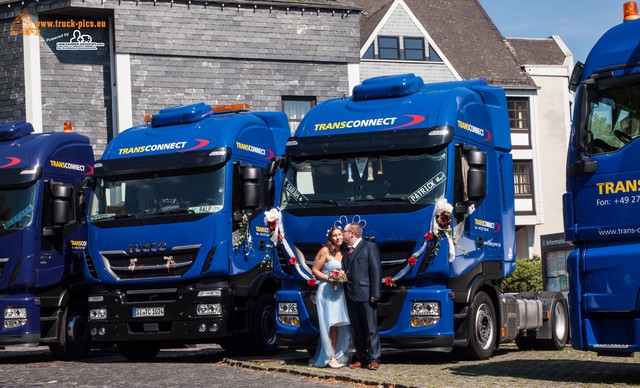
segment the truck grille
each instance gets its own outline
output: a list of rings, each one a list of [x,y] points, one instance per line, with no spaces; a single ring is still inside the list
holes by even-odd
[[[118,280],[147,279],[178,278],[184,275],[192,266],[197,256],[200,245],[194,245],[175,247],[170,251],[162,252],[154,252],[146,254],[130,254],[124,251],[106,251],[100,253],[104,264],[107,271]],[[171,257],[173,261],[166,260]]]
[[[407,241],[387,241],[380,244],[379,247],[381,259],[383,277],[392,277],[405,267],[411,254],[413,253],[417,243],[414,239]],[[311,268],[316,254],[321,249],[323,245],[318,243],[299,243],[294,245],[304,256],[307,265]]]

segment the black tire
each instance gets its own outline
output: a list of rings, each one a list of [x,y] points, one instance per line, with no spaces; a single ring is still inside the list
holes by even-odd
[[[88,317],[87,316],[88,307],[78,300],[73,299],[66,307],[63,314],[58,335],[58,341],[54,344],[48,345],[54,357],[59,359],[68,360],[81,358],[86,356],[91,348],[91,337],[89,331]]]
[[[497,333],[497,321],[495,312],[495,308],[491,299],[485,292],[480,291],[474,297],[470,307],[470,315],[467,317],[469,344],[466,349],[466,356],[471,359],[480,360],[488,359],[493,353],[495,348]]]
[[[160,352],[160,347],[158,343],[152,342],[121,342],[117,344],[119,352],[126,358],[132,361],[147,361],[153,359]]]
[[[569,331],[569,316],[567,302],[561,293],[555,293],[550,313],[550,322],[552,337],[551,339],[539,341],[539,349],[552,350],[562,350],[568,341]]]
[[[276,339],[276,323],[275,300],[273,294],[261,293],[257,299],[253,313],[251,335],[252,342],[250,347],[254,353],[265,355],[269,355],[273,354],[277,351],[278,347]]]

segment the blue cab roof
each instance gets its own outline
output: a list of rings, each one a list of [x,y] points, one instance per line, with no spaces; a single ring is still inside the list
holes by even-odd
[[[625,64],[640,63],[640,46],[637,39],[640,35],[640,18],[622,23],[611,28],[599,39],[590,52],[585,62],[584,68],[581,81],[585,80],[593,74],[604,68]]]

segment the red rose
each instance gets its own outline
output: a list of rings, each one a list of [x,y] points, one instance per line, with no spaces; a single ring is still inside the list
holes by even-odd
[[[408,259],[408,263],[412,266],[414,266],[417,262],[417,261],[416,257],[412,256]]]
[[[282,235],[278,235],[278,242],[282,242],[283,238]]]
[[[386,278],[385,279],[385,284],[389,286],[393,286],[395,285],[395,281],[392,278],[388,277]]]
[[[272,231],[275,230],[277,223],[276,221],[271,221],[267,223],[268,228]]]
[[[316,286],[316,279],[312,278],[307,281],[307,284],[312,287]]]
[[[296,259],[295,257],[291,257],[289,261],[291,265],[295,265],[296,263]]]
[[[431,232],[429,232],[425,234],[425,238],[428,242],[429,241],[433,240],[433,236]]]

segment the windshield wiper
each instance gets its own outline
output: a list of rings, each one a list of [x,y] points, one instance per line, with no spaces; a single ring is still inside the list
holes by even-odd
[[[383,202],[387,201],[388,202],[405,202],[409,203],[409,202],[408,198],[404,197],[386,197],[382,198],[366,198],[354,199],[355,202],[375,202],[379,201]]]
[[[314,200],[303,201],[299,203],[325,203],[334,205],[339,207],[341,206],[337,201],[333,200],[322,200],[312,199]]]
[[[124,213],[122,214],[116,214],[114,217],[114,219],[129,218],[135,218],[137,217],[129,213]]]
[[[172,209],[161,211],[156,213],[152,213],[152,214],[161,215],[180,214],[189,214],[194,213],[194,211],[186,208],[175,208],[177,209]]]

